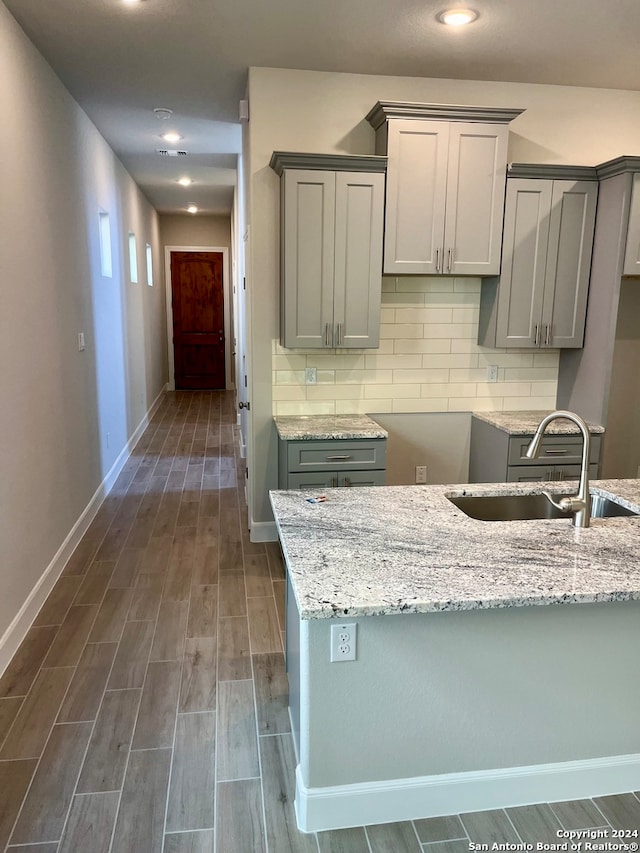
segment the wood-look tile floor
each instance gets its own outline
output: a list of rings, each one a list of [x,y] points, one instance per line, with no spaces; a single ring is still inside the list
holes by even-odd
[[[283,652],[284,569],[277,544],[260,545],[249,542],[244,497],[244,467],[237,454],[233,395],[223,392],[177,392],[166,397],[0,681],[0,849],[36,853],[330,853],[462,853],[475,843],[557,841],[557,829],[640,828],[640,799],[634,794],[305,835],[297,831],[293,812],[294,756],[289,726]]]

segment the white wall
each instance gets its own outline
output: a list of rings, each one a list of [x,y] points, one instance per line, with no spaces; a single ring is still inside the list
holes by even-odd
[[[266,492],[277,485],[277,459],[275,431],[271,422],[274,407],[274,389],[271,359],[278,339],[279,261],[279,180],[268,164],[273,150],[353,154],[374,154],[374,131],[363,118],[379,99],[524,108],[525,112],[510,124],[509,153],[510,161],[593,165],[623,154],[637,154],[640,136],[640,92],[424,78],[398,78],[275,69],[253,68],[249,72],[250,123],[249,156],[244,159],[249,193],[248,215],[252,234],[251,259],[253,278],[250,295],[252,316],[261,319],[252,326],[252,404],[255,458],[251,471],[255,496],[251,509],[252,521],[265,524],[272,518]]]
[[[2,197],[0,208],[0,274],[2,285],[2,310],[0,314],[0,507],[0,581],[0,659],[16,637],[5,633],[52,561],[166,382],[166,331],[157,216],[109,147],[0,2],[0,113],[7,118],[0,142]],[[110,214],[113,276],[102,277],[99,253],[98,213],[102,210]],[[140,283],[129,283],[128,232],[136,233]],[[155,277],[152,288],[146,284],[145,244],[152,245]],[[87,350],[79,353],[77,334],[84,331]]]

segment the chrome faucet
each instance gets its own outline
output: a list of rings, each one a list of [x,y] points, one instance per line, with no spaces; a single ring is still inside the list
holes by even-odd
[[[583,446],[580,479],[577,496],[564,497],[557,501],[548,491],[543,491],[544,495],[555,507],[563,512],[573,513],[573,525],[577,527],[588,528],[590,523],[589,467],[590,453],[590,434],[588,426],[582,418],[574,413],[568,411],[558,410],[544,417],[540,423],[526,451],[527,458],[532,459],[537,458],[541,441],[547,426],[554,420],[562,418],[569,420],[578,426],[582,433],[583,439]]]

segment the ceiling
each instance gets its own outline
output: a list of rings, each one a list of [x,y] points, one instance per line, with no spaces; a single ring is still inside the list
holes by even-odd
[[[230,213],[242,136],[238,116],[239,100],[244,97],[248,67],[257,66],[401,76],[442,77],[640,90],[640,2],[633,0],[474,0],[469,5],[480,13],[477,21],[465,28],[446,28],[435,19],[440,10],[464,4],[418,0],[168,0],[144,0],[131,6],[120,0],[2,0],[107,140],[157,210],[164,213],[184,211],[188,203],[195,203],[203,213]],[[159,137],[167,129],[177,130],[184,138],[172,146]],[[162,157],[155,152],[158,148],[187,150],[187,157]],[[152,110],[158,106],[174,110],[170,120],[159,121]],[[195,182],[186,189],[176,183],[185,174]]]

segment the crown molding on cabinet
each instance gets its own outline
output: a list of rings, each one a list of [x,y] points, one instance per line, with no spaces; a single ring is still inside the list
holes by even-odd
[[[512,178],[572,180],[598,181],[598,173],[596,167],[568,165],[512,163],[508,166],[507,177]]]
[[[507,124],[524,112],[524,109],[492,107],[450,105],[442,104],[427,104],[408,102],[379,101],[370,111],[365,118],[376,131],[389,119],[419,119],[494,123]]]
[[[631,173],[640,172],[640,156],[622,156],[617,158],[610,160],[595,167],[597,174],[599,180],[625,173]]]
[[[269,164],[272,169],[281,177],[284,169],[300,169],[378,173],[385,173],[387,164],[387,157],[371,155],[349,155],[327,154],[305,153],[274,151]]]

